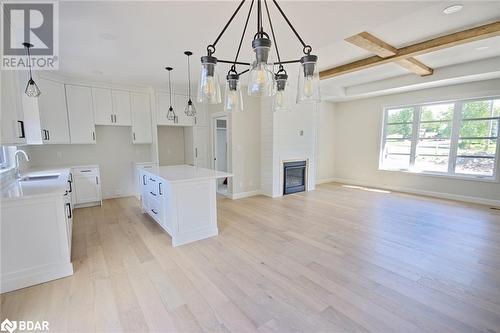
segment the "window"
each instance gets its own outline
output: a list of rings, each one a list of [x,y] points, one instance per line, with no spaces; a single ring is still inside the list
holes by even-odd
[[[400,170],[412,172],[495,179],[497,174],[498,162],[498,144],[500,116],[500,98],[489,98],[417,105],[385,109],[382,149],[380,159],[380,168],[387,170]]]

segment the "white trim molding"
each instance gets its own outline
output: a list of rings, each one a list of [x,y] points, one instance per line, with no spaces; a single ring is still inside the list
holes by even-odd
[[[250,191],[246,192],[234,193],[230,195],[231,200],[235,200],[249,197],[261,195],[262,193],[262,192],[259,188],[259,190]]]
[[[338,178],[331,178],[331,182],[333,182],[348,185],[364,186],[369,187],[398,192],[417,195],[457,201],[478,204],[496,207],[500,207],[500,200],[495,200],[478,197],[460,195],[451,193],[430,191],[404,187],[394,186],[389,186],[360,181],[350,179]]]

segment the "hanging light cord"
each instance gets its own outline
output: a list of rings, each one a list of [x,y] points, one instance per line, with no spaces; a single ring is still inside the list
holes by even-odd
[[[170,108],[172,108],[172,97],[171,82],[171,70],[168,71],[169,75],[169,94]]]
[[[30,50],[30,46],[27,46],[28,60],[29,68],[30,78],[30,82],[32,79],[32,68],[31,61]]]
[[[265,7],[269,23],[273,39],[278,61],[280,63],[278,72],[276,73],[280,73],[282,72],[286,73],[283,66],[281,62],[281,58],[279,52],[278,46],[273,27],[271,17],[269,11],[268,5],[266,0],[264,0]]]
[[[188,60],[188,93],[189,101],[191,101],[191,91],[190,74],[190,57],[189,55],[187,56]]]

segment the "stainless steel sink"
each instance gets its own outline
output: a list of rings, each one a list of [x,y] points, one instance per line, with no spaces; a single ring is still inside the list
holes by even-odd
[[[51,174],[47,175],[39,175],[25,176],[20,179],[20,181],[32,181],[49,180],[56,179],[61,175],[57,174]]]

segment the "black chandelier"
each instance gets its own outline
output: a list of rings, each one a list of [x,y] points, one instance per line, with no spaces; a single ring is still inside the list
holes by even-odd
[[[248,96],[274,96],[274,110],[285,110],[289,108],[287,95],[288,75],[283,65],[294,63],[300,63],[296,103],[320,102],[319,81],[319,75],[317,65],[318,56],[311,54],[313,48],[304,42],[283,11],[276,0],[271,0],[302,45],[304,55],[298,60],[282,61],[280,55],[268,6],[267,0],[251,0],[242,34],[234,60],[222,60],[215,57],[216,45],[246,1],[242,0],[226,24],[213,43],[207,46],[207,55],[200,58],[202,66],[198,89],[197,102],[211,104],[221,103],[221,92],[219,78],[217,72],[217,63],[232,64],[226,76],[225,102],[224,109],[228,111],[243,110],[239,76],[248,72]],[[257,31],[253,38],[252,47],[255,54],[255,60],[251,63],[237,61],[255,1],[257,4]],[[263,29],[263,22],[262,3],[264,3],[265,10],[273,41]],[[278,61],[273,64],[269,59],[269,55],[273,42]],[[236,66],[248,66],[245,70],[238,72]],[[274,65],[278,65],[277,70],[274,73]]]
[[[25,89],[25,94],[30,97],[37,97],[42,93],[33,79],[32,74],[32,68],[31,61],[30,48],[33,47],[33,44],[26,42],[25,41],[22,45],[27,49],[28,60],[29,72],[30,76]]]

